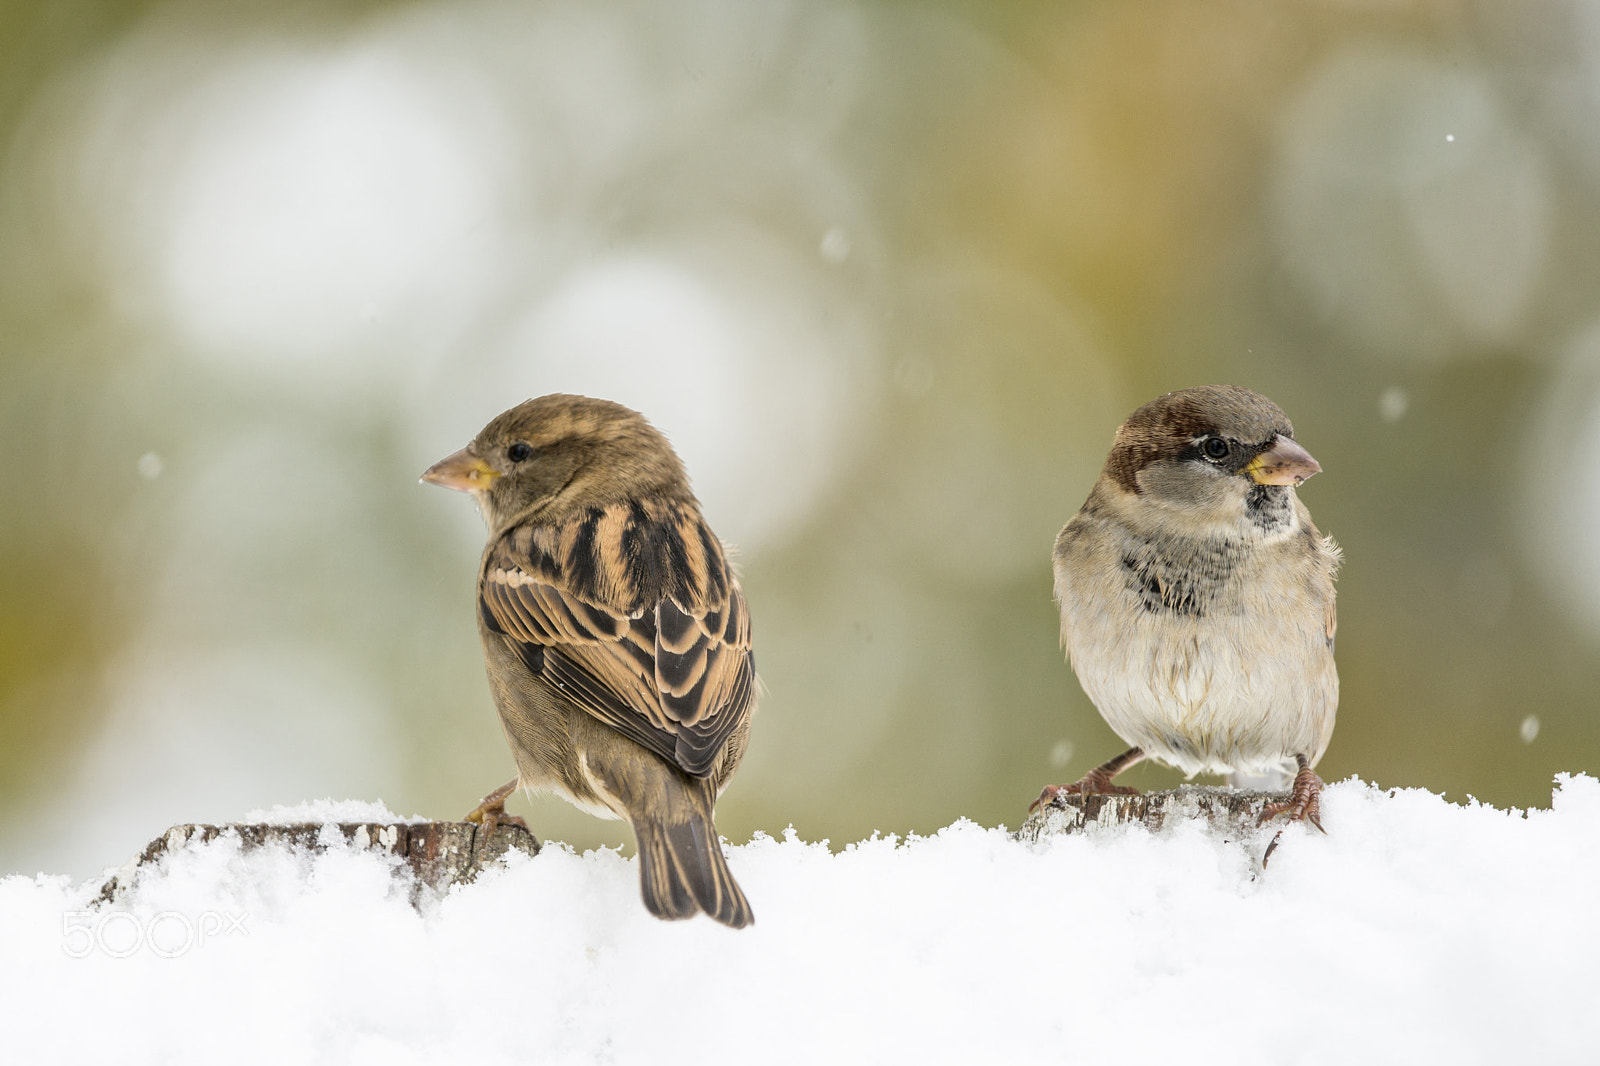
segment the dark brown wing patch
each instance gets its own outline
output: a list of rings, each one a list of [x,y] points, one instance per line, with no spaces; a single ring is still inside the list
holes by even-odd
[[[709,773],[720,751],[750,711],[755,691],[748,611],[738,584],[731,580],[720,545],[692,506],[679,502],[641,501],[588,512],[559,527],[526,527],[511,531],[486,554],[480,585],[480,608],[488,628],[511,642],[530,670],[593,716],[696,776]]]
[[[657,608],[656,681],[664,712],[675,724],[677,736],[676,757],[679,764],[696,773],[706,772],[739,720],[719,712],[723,707],[749,706],[753,692],[753,663],[748,640],[748,612],[741,590],[732,585],[725,608],[693,615],[671,600],[666,600]]]

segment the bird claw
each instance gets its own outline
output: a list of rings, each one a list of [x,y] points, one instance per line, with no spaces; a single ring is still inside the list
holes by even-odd
[[[1081,795],[1139,795],[1139,789],[1113,784],[1109,776],[1092,771],[1078,781],[1069,784],[1046,786],[1028,808],[1030,815],[1045,806],[1055,803],[1058,797],[1064,794]]]
[[[462,820],[476,823],[483,828],[485,836],[492,836],[498,826],[503,825],[515,826],[531,832],[530,827],[521,816],[505,813],[503,806],[493,810],[476,810]]]
[[[505,812],[505,801],[517,786],[517,781],[513,780],[487,796],[461,820],[479,825],[482,829],[476,835],[481,847],[487,847],[497,828],[502,824],[516,826],[531,832],[524,818]]]
[[[1291,821],[1306,821],[1322,832],[1326,832],[1320,821],[1320,794],[1323,788],[1323,781],[1308,770],[1303,770],[1297,775],[1289,800],[1266,804],[1256,824],[1261,825],[1287,812]]]
[[[1028,807],[1028,814],[1031,815],[1043,807],[1054,803],[1057,797],[1067,790],[1067,786],[1050,785],[1045,787],[1040,794]]]
[[[1320,820],[1320,795],[1325,785],[1302,757],[1299,771],[1296,775],[1289,800],[1266,804],[1256,824],[1263,825],[1282,814],[1288,814],[1290,821],[1306,821],[1320,832],[1327,834]],[[1265,867],[1278,846],[1282,833],[1281,829],[1272,839],[1262,856],[1262,866]]]
[[[1306,821],[1325,833],[1320,821],[1320,813],[1314,800],[1309,803],[1292,799],[1291,800],[1266,804],[1256,824],[1262,825],[1287,812],[1290,821]]]

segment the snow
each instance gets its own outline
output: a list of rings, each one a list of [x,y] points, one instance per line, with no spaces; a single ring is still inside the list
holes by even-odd
[[[1549,810],[1509,811],[1348,780],[1329,787],[1322,810],[1327,836],[1292,825],[1263,872],[1253,850],[1194,823],[1155,833],[1129,826],[1029,845],[963,820],[928,838],[878,837],[846,847],[762,836],[730,849],[730,864],[753,902],[758,924],[738,933],[704,920],[662,924],[642,910],[633,859],[551,845],[414,910],[389,858],[339,847],[316,855],[269,848],[242,854],[231,837],[177,853],[113,910],[87,911],[95,886],[48,875],[0,879],[0,1002],[6,1006],[5,1060],[14,1062],[693,1063],[1183,1061],[1187,1063],[1590,1061],[1600,1041],[1600,906],[1600,780],[1561,775]],[[302,811],[375,812],[323,802]]]

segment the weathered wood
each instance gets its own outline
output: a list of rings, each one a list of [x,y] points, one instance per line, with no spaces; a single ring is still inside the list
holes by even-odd
[[[144,872],[157,866],[169,854],[228,835],[236,837],[244,851],[275,845],[310,852],[324,851],[338,843],[357,849],[371,849],[391,854],[403,860],[395,869],[408,871],[414,879],[412,897],[416,903],[425,891],[444,892],[452,885],[470,882],[486,867],[500,862],[512,850],[535,856],[542,846],[532,833],[519,826],[501,823],[487,840],[480,843],[481,826],[467,822],[416,823],[180,824],[169,829],[105,882],[95,902],[114,903],[126,894]]]
[[[1016,834],[1018,839],[1033,842],[1061,834],[1084,832],[1137,822],[1154,831],[1182,820],[1204,819],[1216,829],[1238,833],[1240,839],[1253,839],[1268,828],[1281,829],[1281,824],[1262,828],[1257,823],[1267,803],[1287,801],[1290,793],[1234,789],[1226,787],[1184,785],[1176,789],[1132,795],[1090,795],[1060,794],[1050,803],[1030,814]]]

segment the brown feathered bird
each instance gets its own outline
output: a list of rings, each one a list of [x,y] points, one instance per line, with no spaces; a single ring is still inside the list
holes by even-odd
[[[422,480],[473,494],[490,530],[477,579],[477,612],[490,686],[519,776],[489,796],[469,818],[490,824],[506,819],[504,801],[516,787],[552,792],[601,817],[627,819],[637,836],[644,904],[657,917],[682,920],[700,912],[737,929],[753,922],[752,909],[724,861],[712,807],[745,753],[756,694],[749,609],[721,544],[704,520],[681,463],[664,436],[635,411],[605,400],[558,394],[532,399],[495,417],[467,447],[429,468]]]
[[[1061,639],[1082,686],[1112,729],[1132,747],[1069,785],[1046,788],[1035,805],[1062,793],[1134,792],[1111,782],[1115,774],[1148,757],[1185,771],[1258,774],[1282,770],[1295,775],[1292,798],[1266,811],[1318,824],[1321,781],[1313,771],[1333,735],[1339,684],[1333,654],[1336,624],[1334,583],[1339,550],[1320,534],[1294,489],[1322,468],[1294,438],[1293,426],[1279,407],[1261,395],[1235,386],[1203,386],[1166,394],[1139,408],[1119,427],[1102,473],[1081,510],[1062,528],[1054,547],[1055,590],[1061,613]]]

